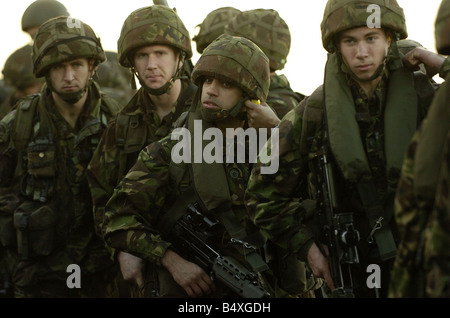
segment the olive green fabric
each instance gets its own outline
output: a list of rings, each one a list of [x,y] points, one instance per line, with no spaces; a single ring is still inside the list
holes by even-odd
[[[330,142],[333,154],[345,178],[352,182],[367,178],[371,174],[360,138],[359,131],[355,117],[355,111],[350,90],[346,84],[345,78],[341,72],[337,56],[334,54],[329,56],[326,69],[325,92],[325,99]],[[407,146],[417,126],[417,99],[414,88],[413,76],[410,72],[406,72],[402,69],[393,71],[390,75],[390,86],[388,92],[385,114],[385,120],[386,142],[385,146],[387,165],[387,174],[394,174],[391,169],[399,171],[401,167]],[[352,149],[351,153],[347,149]]]
[[[21,22],[21,26],[23,31],[27,31],[27,29],[34,27],[39,26],[51,18],[62,16],[68,16],[70,15],[67,9],[61,2],[54,0],[38,0],[30,4],[24,12],[22,16]]]

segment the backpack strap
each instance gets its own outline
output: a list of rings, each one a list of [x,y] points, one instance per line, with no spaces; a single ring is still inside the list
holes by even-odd
[[[33,120],[36,112],[39,99],[38,100],[39,94],[34,94],[26,97],[20,102],[17,108],[16,116],[13,128],[12,139],[14,143],[14,147],[18,152],[26,148],[28,144],[31,137],[32,131],[34,127]],[[19,162],[21,159],[19,155]]]

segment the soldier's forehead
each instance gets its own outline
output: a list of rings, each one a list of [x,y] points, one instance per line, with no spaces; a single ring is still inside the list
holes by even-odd
[[[375,34],[385,34],[385,32],[383,28],[370,28],[366,26],[360,26],[362,27],[357,27],[341,31],[339,35],[340,38],[344,37],[348,37],[365,36]]]

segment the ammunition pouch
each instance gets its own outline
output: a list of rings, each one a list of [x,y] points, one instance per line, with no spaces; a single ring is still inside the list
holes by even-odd
[[[56,215],[51,206],[33,201],[26,201],[19,206],[14,213],[14,226],[16,230],[18,254],[21,260],[25,260],[37,256],[44,256],[48,255],[53,251],[56,244]]]

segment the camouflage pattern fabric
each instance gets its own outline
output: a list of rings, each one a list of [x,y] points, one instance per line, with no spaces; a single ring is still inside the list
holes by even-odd
[[[322,40],[323,46],[327,51],[331,53],[335,51],[335,46],[333,42],[338,34],[343,31],[350,28],[362,26],[367,26],[367,21],[372,12],[367,10],[369,5],[378,5],[381,10],[381,27],[398,33],[400,39],[404,39],[408,36],[403,9],[398,4],[396,0],[357,0],[353,1],[343,0],[329,0],[326,6],[323,19],[321,24]]]
[[[305,95],[294,91],[290,86],[290,83],[285,75],[279,75],[275,74],[270,76],[270,83],[269,94],[266,102],[275,112],[280,119],[285,116],[288,112],[294,108],[304,99]]]
[[[287,62],[287,57],[289,53],[291,44],[291,36],[289,28],[285,21],[281,18],[278,12],[272,9],[256,9],[242,12],[236,15],[225,28],[225,34],[244,37],[256,43],[268,57],[270,61],[270,67],[271,71],[282,70]]]
[[[141,47],[154,44],[168,45],[176,48],[185,53],[186,60],[189,60],[192,56],[191,41],[189,33],[185,26],[175,11],[162,5],[155,5],[139,9],[131,13],[124,22],[118,42],[118,56],[120,64],[125,67],[132,67],[132,57],[129,55]]]
[[[251,99],[261,99],[266,100],[269,89],[269,68],[267,56],[251,41],[242,37],[235,37],[223,34],[212,43],[197,62],[192,73],[192,81],[198,85],[204,76],[218,76],[232,82],[243,90]],[[254,52],[249,52],[249,47],[254,48]]]
[[[71,20],[74,26],[70,28],[69,17],[61,16],[49,20],[42,24],[34,41],[32,54],[33,66],[33,70],[36,77],[43,77],[52,65],[78,58],[83,58],[94,59],[99,63],[105,62],[106,58],[100,40],[90,26],[79,20],[75,21]]]
[[[279,169],[274,175],[264,175],[260,173],[261,163],[256,164],[249,180],[246,196],[246,202],[251,218],[269,239],[289,251],[297,254],[300,260],[306,261],[307,251],[316,239],[315,234],[319,229],[315,228],[313,221],[315,193],[311,184],[312,174],[309,161],[320,150],[323,143],[327,143],[323,120],[323,90],[320,86],[312,95],[307,97],[294,109],[285,116],[279,125]],[[387,180],[384,155],[383,132],[379,121],[385,116],[381,111],[386,101],[385,94],[388,81],[386,77],[380,83],[373,98],[368,98],[352,79],[348,78],[356,110],[356,115],[361,132],[362,141],[365,147],[368,161],[372,171],[380,200],[387,200],[392,194],[391,186],[395,186],[395,182]],[[355,290],[357,297],[375,297],[374,293],[366,288],[366,269],[369,264],[376,263],[381,264],[382,272],[388,272],[390,263],[382,264],[377,259],[375,246],[362,239],[358,245],[360,253],[360,265],[355,267]],[[361,209],[362,205],[355,189],[343,187],[339,189],[342,194],[343,210],[354,211],[354,223],[363,238],[368,236],[370,230],[365,212]]]
[[[18,117],[18,111],[24,111],[20,102],[18,108],[7,115],[0,123],[0,188],[8,195],[17,196],[20,201],[13,207],[6,209],[0,209],[1,242],[7,253],[8,267],[15,289],[15,297],[113,297],[116,290],[114,278],[118,271],[117,264],[112,263],[102,240],[95,234],[92,213],[92,204],[86,174],[86,169],[92,154],[108,122],[119,111],[119,106],[100,93],[99,86],[90,81],[88,99],[79,118],[76,129],[72,128],[57,111],[52,99],[50,91],[45,85],[37,98],[39,115],[29,122],[36,130],[23,150],[15,148],[17,139],[13,136],[21,132],[14,132],[14,122]],[[81,289],[68,289],[66,282],[69,274],[66,268],[71,264],[79,265],[81,270]],[[16,222],[27,214],[29,225],[25,230]],[[17,165],[18,157],[24,155],[25,160],[24,165]],[[23,239],[15,241],[16,232]],[[41,201],[35,201],[37,194]],[[22,190],[19,195],[20,185]]]
[[[141,88],[129,103],[120,111],[120,115],[131,116],[135,119],[134,130],[138,131],[138,136],[130,130],[122,136],[115,133],[119,130],[119,125],[116,117],[109,125],[100,141],[89,165],[88,170],[88,176],[94,207],[94,221],[96,229],[101,236],[101,230],[104,217],[104,207],[112,194],[114,189],[125,174],[134,164],[140,151],[147,145],[168,135],[172,128],[173,124],[177,119],[176,114],[189,109],[190,103],[179,104],[179,102],[173,107],[172,111],[161,120],[152,101],[143,88]],[[182,80],[182,90],[179,97],[182,97],[189,84],[189,80]],[[126,138],[122,143],[122,147],[118,145],[117,137]],[[129,148],[125,145],[133,145]]]
[[[222,7],[217,9],[210,12],[205,18],[202,23],[196,26],[199,30],[198,34],[191,39],[196,43],[196,48],[199,54],[203,53],[204,49],[218,37],[224,33],[225,27],[231,20],[235,15],[241,12],[240,10],[232,7]]]

